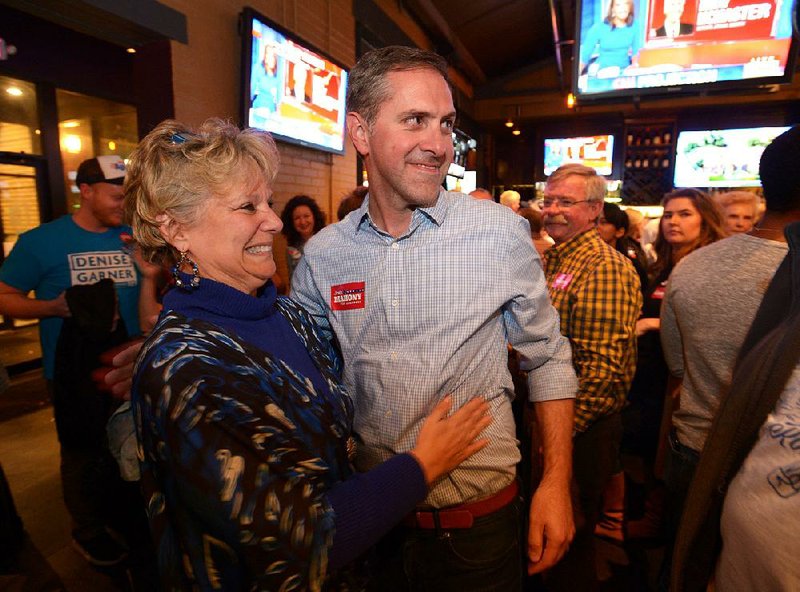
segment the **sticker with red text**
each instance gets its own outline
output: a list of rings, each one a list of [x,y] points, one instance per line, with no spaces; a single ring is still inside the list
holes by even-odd
[[[552,283],[552,288],[559,290],[566,290],[571,282],[573,278],[573,274],[563,273],[557,274]]]
[[[353,282],[349,283],[331,286],[331,309],[338,311],[344,310],[363,309],[365,306],[365,282]]]

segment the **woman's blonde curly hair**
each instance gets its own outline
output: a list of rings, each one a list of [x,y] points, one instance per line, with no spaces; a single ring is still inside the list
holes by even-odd
[[[254,129],[241,130],[231,123],[214,117],[195,129],[174,120],[165,120],[150,132],[139,144],[130,157],[124,187],[126,216],[144,258],[148,261],[157,263],[175,261],[174,250],[166,241],[160,231],[165,216],[168,221],[184,225],[193,225],[204,209],[209,199],[223,194],[239,182],[252,182],[254,174],[260,176],[266,184],[271,185],[277,173],[279,162],[279,155],[273,139],[265,132]]]

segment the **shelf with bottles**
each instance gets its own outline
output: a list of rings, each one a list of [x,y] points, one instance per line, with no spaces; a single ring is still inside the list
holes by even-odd
[[[650,126],[629,126],[626,132],[626,151],[641,149],[671,147],[673,143],[674,133],[672,124],[665,126],[656,125]]]
[[[626,174],[633,172],[655,170],[666,170],[670,168],[671,164],[671,152],[668,150],[655,150],[645,153],[627,153],[624,164]]]

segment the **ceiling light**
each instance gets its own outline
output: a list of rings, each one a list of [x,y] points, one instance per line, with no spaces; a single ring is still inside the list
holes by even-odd
[[[134,54],[136,53],[136,49],[132,47],[130,47],[125,50],[130,54]]]
[[[62,147],[66,152],[74,154],[80,153],[82,148],[82,142],[80,137],[76,135],[69,134],[64,136],[61,143]]]
[[[6,91],[9,95],[17,97],[23,95],[23,91],[20,88],[12,86],[6,89]]]
[[[515,125],[514,124],[513,120],[509,117],[506,121],[505,124],[506,127],[511,128]]]
[[[516,129],[512,131],[512,133],[513,135],[518,136],[522,133],[521,132],[519,129]]]
[[[80,122],[76,120],[72,120],[68,121],[65,121],[60,124],[63,128],[75,128],[80,126]]]

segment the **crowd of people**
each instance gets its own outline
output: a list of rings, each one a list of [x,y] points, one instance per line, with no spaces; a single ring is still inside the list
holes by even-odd
[[[551,174],[540,199],[521,208],[519,193],[474,191],[472,198],[441,188],[453,152],[454,108],[444,59],[428,51],[392,46],[365,54],[350,73],[346,126],[371,183],[344,197],[333,225],[310,195],[291,197],[279,218],[271,203],[279,153],[269,134],[213,119],[195,127],[164,120],[141,141],[126,166],[118,159],[99,157],[82,164],[76,181],[83,201],[78,212],[22,235],[0,271],[0,314],[41,319],[46,378],[53,394],[62,458],[62,480],[77,548],[96,565],[158,566],[142,589],[188,590],[563,591],[603,589],[596,563],[598,535],[623,546],[636,539],[657,538],[666,548],[657,588],[699,591],[715,580],[717,590],[797,590],[800,572],[788,541],[798,524],[797,410],[800,402],[796,248],[800,245],[800,178],[792,164],[800,155],[800,127],[792,128],[766,148],[760,165],[766,209],[752,192],[733,192],[712,197],[697,188],[667,192],[650,252],[640,244],[643,219],[606,201],[606,182],[592,168],[568,163]],[[278,233],[286,234],[290,297],[279,295],[273,246]],[[632,2],[612,2],[607,22],[618,37],[634,16]],[[142,333],[147,336],[114,356],[115,370],[97,375],[101,352]],[[124,492],[123,521],[100,502]],[[74,281],[82,273],[102,282]]]

